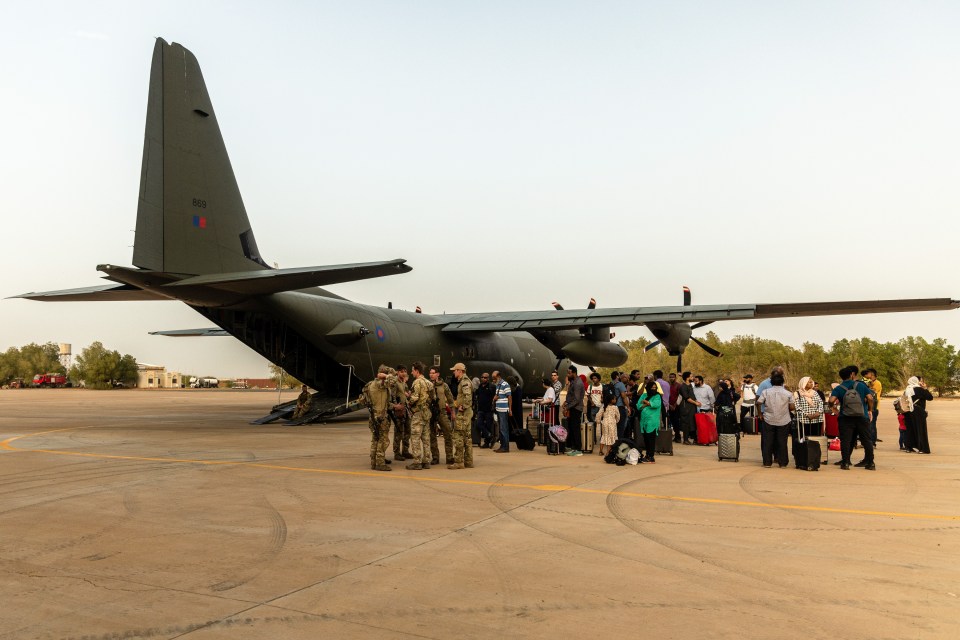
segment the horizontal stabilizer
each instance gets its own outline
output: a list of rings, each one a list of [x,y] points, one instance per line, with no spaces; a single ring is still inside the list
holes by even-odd
[[[103,285],[81,288],[42,292],[31,292],[12,297],[40,301],[128,301],[163,300],[170,300],[171,298],[128,285]]]
[[[217,327],[212,327],[208,328],[158,331],[149,332],[150,335],[155,335],[175,337],[199,337],[222,336],[230,336],[230,334],[224,330]]]
[[[404,258],[388,261],[282,269],[275,269],[204,275],[187,278],[166,284],[163,288],[171,290],[171,295],[177,296],[172,290],[182,288],[193,288],[212,289],[250,296],[266,295],[286,291],[296,290],[399,274],[411,271],[412,267],[406,265]]]

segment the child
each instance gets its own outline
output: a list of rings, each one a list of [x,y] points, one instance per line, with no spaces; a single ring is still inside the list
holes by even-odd
[[[619,410],[616,405],[616,397],[611,394],[604,397],[604,405],[599,411],[596,416],[596,421],[601,426],[600,449],[600,455],[604,456],[611,450],[612,446],[617,440],[617,426],[620,419],[620,415]]]

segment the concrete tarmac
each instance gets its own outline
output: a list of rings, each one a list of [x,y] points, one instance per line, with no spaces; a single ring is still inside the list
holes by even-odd
[[[675,457],[658,456],[657,464],[621,467],[604,464],[599,456],[549,457],[542,448],[503,455],[475,449],[476,469],[460,470],[370,471],[365,415],[347,416],[331,424],[296,427],[248,425],[277,401],[275,392],[93,390],[0,390],[0,639],[231,638],[561,638],[574,637],[715,638],[960,638],[960,402],[940,400],[928,404],[933,456],[898,452],[896,421],[888,398],[882,403],[876,472],[827,466],[816,472],[761,467],[758,436],[745,437],[741,462],[717,462],[715,447],[677,446]]]

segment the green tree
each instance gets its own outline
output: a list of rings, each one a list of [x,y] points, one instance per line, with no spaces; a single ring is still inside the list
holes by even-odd
[[[136,360],[130,354],[121,355],[118,351],[106,349],[101,342],[97,341],[85,348],[77,357],[75,368],[77,376],[89,386],[96,388],[111,388],[115,382],[121,382],[128,385],[136,382],[138,376]]]
[[[5,384],[15,378],[23,378],[25,382],[29,382],[35,374],[50,373],[66,373],[59,359],[59,346],[55,343],[49,342],[42,344],[31,343],[19,348],[12,347],[0,355],[0,383]]]
[[[281,378],[281,387],[299,387],[302,383],[277,365],[271,363],[268,366],[272,378],[276,379]]]
[[[904,380],[913,375],[923,376],[929,387],[935,387],[939,397],[956,386],[958,361],[956,349],[942,338],[938,338],[929,343],[921,337],[911,337],[904,338],[898,343],[903,353],[903,374]]]

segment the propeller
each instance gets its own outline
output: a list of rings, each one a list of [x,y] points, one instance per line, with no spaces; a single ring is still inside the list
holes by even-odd
[[[591,297],[587,304],[586,309],[591,310],[596,308],[596,302],[595,298]],[[555,301],[551,303],[555,310],[561,311],[565,309],[559,302]],[[593,366],[589,366],[590,372],[596,372],[596,370]],[[555,369],[559,367],[562,357],[556,363]],[[610,337],[612,338],[616,335],[611,332]]]
[[[677,372],[682,370],[682,354],[689,343],[692,341],[709,354],[715,357],[721,357],[722,353],[691,335],[692,330],[712,324],[713,321],[703,321],[692,324],[682,323],[663,323],[648,325],[648,327],[657,339],[645,346],[644,353],[662,344],[667,349],[669,354],[677,356]],[[689,287],[683,286],[683,306],[692,306],[692,297]]]

